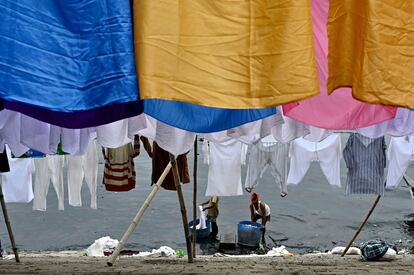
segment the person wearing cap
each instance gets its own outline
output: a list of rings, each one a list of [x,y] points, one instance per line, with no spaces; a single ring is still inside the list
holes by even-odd
[[[251,211],[251,221],[253,222],[257,222],[260,218],[263,227],[262,228],[262,241],[264,244],[265,240],[266,224],[270,219],[270,207],[265,203],[261,201],[259,196],[257,193],[253,193],[251,196],[250,213]]]
[[[201,204],[202,206],[207,205],[207,206],[203,208],[203,211],[207,210],[207,219],[211,222],[212,230],[210,237],[215,240],[218,234],[217,218],[219,213],[219,197],[217,196],[211,196],[209,200],[209,201],[206,202]]]

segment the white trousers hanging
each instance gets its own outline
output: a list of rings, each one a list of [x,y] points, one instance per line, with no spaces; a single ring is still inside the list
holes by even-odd
[[[98,164],[96,144],[93,140],[89,145],[86,154],[82,156],[67,156],[68,166],[68,187],[69,205],[78,207],[82,206],[81,193],[81,189],[84,181],[84,179],[86,183],[90,192],[91,198],[91,202],[90,204],[92,209],[97,209],[97,182]]]
[[[258,143],[249,145],[248,150],[247,171],[245,185],[245,189],[249,192],[259,184],[260,179],[267,168],[269,166],[271,174],[275,178],[275,182],[279,185],[281,190],[280,193],[282,197],[287,196],[287,188],[286,183],[288,171],[289,159],[289,144],[277,142],[266,143],[259,141]]]
[[[388,157],[389,163],[386,184],[386,189],[394,189],[398,186],[404,175],[411,161],[414,161],[414,136],[400,137],[392,137],[390,141],[388,152]]]
[[[58,202],[58,210],[64,210],[64,196],[63,175],[64,157],[57,155],[50,155],[43,158],[35,159],[35,169],[36,167],[34,186],[34,191],[33,210],[46,211],[46,202],[50,183],[51,181],[57,194]]]
[[[295,185],[301,182],[310,166],[313,161],[319,162],[320,166],[330,185],[338,187],[341,187],[340,178],[341,141],[339,134],[333,134],[319,142],[313,142],[300,138],[293,141],[290,148],[290,169],[287,181],[288,185],[292,184]]]

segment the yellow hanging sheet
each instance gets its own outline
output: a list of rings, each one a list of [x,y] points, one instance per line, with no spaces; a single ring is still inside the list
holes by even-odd
[[[414,0],[331,0],[328,24],[329,48],[329,67],[328,90],[332,93],[337,87],[348,86],[353,87],[353,96],[358,99],[370,103],[376,103],[409,107],[414,107]]]
[[[310,6],[310,0],[134,0],[134,27],[136,58],[141,98],[155,98],[180,101],[221,108],[259,108],[273,106],[304,99],[316,95],[319,91],[314,53]]]

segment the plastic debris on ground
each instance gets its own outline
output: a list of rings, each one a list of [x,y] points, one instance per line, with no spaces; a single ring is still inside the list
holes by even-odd
[[[350,247],[346,254],[347,255],[361,255],[361,252],[359,248],[355,247]],[[338,254],[342,254],[346,247],[338,246],[340,247],[335,247],[331,250],[329,254],[338,255]]]
[[[217,257],[233,257],[237,258],[248,257],[277,257],[294,256],[294,254],[289,252],[284,245],[279,247],[275,247],[266,253],[268,254],[261,255],[257,254],[239,255],[231,255],[223,253],[216,253],[212,256]]]
[[[107,254],[112,254],[119,242],[119,241],[115,239],[111,239],[109,236],[105,236],[98,239],[94,241],[94,243],[87,248],[86,251],[87,256],[98,257],[104,257],[106,253]]]

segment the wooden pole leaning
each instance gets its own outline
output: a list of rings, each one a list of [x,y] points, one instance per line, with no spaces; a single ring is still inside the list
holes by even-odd
[[[128,239],[138,225],[141,220],[143,216],[145,211],[148,207],[155,196],[164,180],[170,171],[172,167],[171,161],[169,162],[158,180],[156,184],[154,184],[152,190],[137,213],[132,222],[127,230],[124,234],[121,240],[117,246],[114,252],[107,263],[108,266],[112,266],[119,255],[121,251],[125,245]]]
[[[367,215],[365,219],[356,232],[351,240],[348,244],[347,246],[341,255],[341,257],[344,257],[347,252],[352,244],[355,240],[367,222],[373,211],[376,207],[381,197],[381,195],[378,195],[373,205]]]
[[[196,136],[194,144],[194,157],[193,178],[193,220],[192,241],[192,250],[193,256],[195,259],[196,255],[196,236],[197,232],[196,229],[197,209],[197,155],[198,151],[197,136]]]
[[[15,241],[11,226],[9,218],[7,211],[6,205],[4,200],[4,196],[3,194],[1,184],[0,187],[0,201],[4,218],[8,232],[14,255],[15,255],[15,261],[20,264],[20,260]]]
[[[172,165],[172,169],[176,190],[178,197],[180,205],[181,212],[183,225],[184,229],[186,244],[187,248],[188,262],[191,263],[193,262],[193,259],[191,247],[191,243],[189,235],[189,228],[188,223],[187,214],[185,206],[184,198],[179,178],[177,164],[175,156],[173,154],[169,153],[170,161]]]

